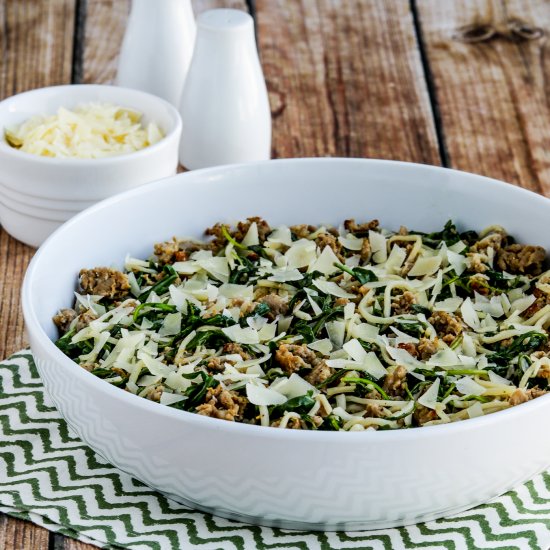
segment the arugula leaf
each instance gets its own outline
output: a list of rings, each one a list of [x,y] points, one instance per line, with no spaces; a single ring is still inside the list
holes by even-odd
[[[229,339],[222,331],[215,329],[210,330],[200,331],[189,341],[186,347],[187,350],[192,351],[201,345],[212,349],[216,349],[220,347],[225,343],[229,341]]]
[[[500,342],[496,347],[495,352],[487,357],[488,361],[495,363],[502,367],[508,367],[511,360],[521,354],[528,354],[538,349],[548,341],[548,335],[535,331],[531,331],[517,336],[516,336],[511,344],[505,347]]]
[[[286,412],[295,412],[300,415],[305,414],[312,408],[316,401],[312,396],[313,391],[309,391],[307,394],[295,397],[290,399],[283,404],[274,406],[270,412],[270,417],[277,417],[282,416]]]
[[[331,414],[323,419],[322,429],[329,431],[340,431],[343,425],[343,422],[341,418]]]
[[[220,383],[210,375],[201,370],[197,372],[188,374],[182,374],[183,377],[192,380],[200,377],[202,380],[194,383],[183,393],[188,398],[175,404],[181,409],[189,411],[196,408],[196,407],[204,402],[204,398],[209,388],[215,387]]]
[[[345,382],[358,385],[365,386],[370,389],[374,389],[379,392],[383,399],[389,400],[390,398],[388,395],[379,385],[368,378],[365,377],[361,378],[349,377],[351,378],[342,378],[342,381]]]
[[[77,329],[73,328],[66,333],[55,342],[55,345],[62,351],[69,356],[70,351],[74,348],[74,344],[71,343],[72,337],[76,334],[76,330]]]
[[[151,293],[154,292],[159,296],[165,293],[173,282],[178,278],[178,275],[174,268],[170,265],[166,265],[163,267],[163,271],[165,274],[164,278],[159,281],[154,285],[150,288],[139,295],[138,300],[142,303],[144,303]]]
[[[176,306],[162,303],[145,302],[141,304],[136,307],[133,313],[133,321],[137,322],[139,318],[145,316],[150,311],[144,311],[145,309],[171,312],[175,312],[177,310]]]
[[[461,236],[455,226],[452,220],[448,220],[442,231],[427,234],[420,232],[410,232],[413,234],[421,235],[424,244],[433,248],[437,248],[442,242],[445,242],[447,246],[451,246],[461,240]]]
[[[365,269],[360,267],[350,268],[340,263],[335,262],[333,265],[339,269],[349,274],[353,277],[363,285],[367,283],[372,282],[378,281],[378,277],[374,273],[373,271]]]
[[[253,311],[246,315],[240,318],[239,322],[242,327],[248,326],[247,319],[256,316],[265,317],[271,310],[270,306],[266,303],[261,302],[257,305]]]
[[[293,332],[299,335],[301,335],[306,343],[312,343],[315,339],[315,334],[312,327],[304,320],[298,320],[295,324],[293,328]]]
[[[425,315],[428,319],[432,314],[432,311],[428,308],[424,306],[417,304],[413,304],[412,303],[411,308],[413,312],[418,314],[421,313]]]
[[[401,331],[411,336],[418,338],[422,337],[425,333],[426,327],[424,324],[419,321],[415,321],[411,322],[398,319],[396,319],[396,323]]]
[[[77,358],[82,355],[90,352],[94,348],[93,337],[86,340],[75,343],[71,341],[76,332],[76,328],[73,328],[55,342],[55,345],[64,353],[70,357]]]
[[[109,376],[113,375],[113,371],[111,369],[105,368],[96,368],[91,371],[91,374],[100,378],[105,378]]]
[[[251,278],[256,275],[257,267],[252,261],[245,257],[237,256],[236,258],[240,265],[234,268],[231,272],[229,278],[229,283],[238,284],[247,284],[250,279]]]

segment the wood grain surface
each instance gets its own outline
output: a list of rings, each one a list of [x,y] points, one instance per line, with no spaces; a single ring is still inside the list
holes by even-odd
[[[308,0],[257,0],[257,15],[259,48],[269,91],[273,117],[273,157],[311,156],[346,156],[386,158],[438,164],[439,158],[433,120],[409,3],[404,1],[371,0],[358,2],[327,0],[312,1]]]
[[[0,514],[0,548],[4,550],[35,550],[47,549],[49,544],[50,534],[46,529],[37,526],[31,523]]]
[[[539,192],[550,193],[550,108],[549,97],[550,57],[548,49],[550,25],[550,3],[546,0],[498,0],[483,2],[472,0],[456,0],[452,2],[442,2],[438,0],[418,0],[418,10],[423,37],[433,77],[449,162],[453,167],[502,179]]]
[[[112,83],[115,77],[118,57],[125,29],[131,3],[130,0],[88,0],[84,23],[84,42],[82,54],[83,76],[83,83]],[[245,0],[192,0],[195,16],[206,10],[220,7],[247,10]]]
[[[214,7],[254,8],[260,54],[270,96],[273,119],[273,157],[331,155],[387,158],[446,165],[501,178],[540,192],[550,193],[550,127],[548,38],[550,31],[550,1],[538,0],[334,0],[193,0],[195,13]],[[41,86],[71,82],[112,83],[131,0],[0,0],[0,98]],[[25,345],[19,295],[22,276],[33,251],[1,231],[0,243],[0,359]],[[32,524],[0,515],[0,548],[7,550],[86,550],[94,547],[51,533]]]
[[[75,0],[52,0],[48,2],[42,2],[38,0],[1,0],[0,8],[0,99],[27,90],[49,85],[70,83],[71,79],[75,7]],[[33,249],[9,237],[2,228],[0,234],[0,359],[26,346],[19,298],[22,276],[33,253]]]
[[[75,0],[50,0],[46,3],[35,0],[1,0],[0,5],[0,99],[26,90],[49,85],[70,83],[72,70],[72,56],[75,14]],[[19,296],[23,274],[35,250],[9,237],[4,230],[0,228],[0,359],[26,346]],[[31,523],[0,515],[0,547],[6,550],[37,549],[48,548],[50,535],[46,530]]]

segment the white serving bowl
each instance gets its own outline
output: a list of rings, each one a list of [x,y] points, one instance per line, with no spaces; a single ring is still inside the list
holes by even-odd
[[[98,201],[148,182],[175,174],[177,169],[178,148],[181,131],[181,120],[177,111],[169,103],[158,97],[137,90],[101,85],[68,85],[38,89],[16,95],[0,102],[0,203],[18,215],[3,217],[4,207],[0,212],[0,223],[16,238],[32,246],[38,246],[55,228],[81,210]],[[143,113],[143,123],[156,122],[164,133],[164,138],[157,143],[140,151],[101,159],[67,159],[43,157],[23,152],[13,148],[5,140],[4,129],[16,126],[36,115],[54,114],[60,107],[73,108],[81,104],[91,102],[105,102],[133,109]],[[36,224],[35,217],[59,222],[55,224]],[[26,209],[15,207],[13,202],[33,208],[32,213],[28,218]]]
[[[221,167],[187,173],[116,196],[78,215],[51,236],[34,257],[25,279],[22,298],[24,314],[34,357],[48,392],[65,419],[86,443],[115,465],[149,485],[189,505],[227,517],[276,526],[315,529],[366,529],[408,524],[454,513],[495,497],[550,465],[550,438],[544,436],[550,415],[550,395],[495,414],[456,423],[405,430],[370,432],[307,432],[237,424],[175,410],[117,389],[80,368],[52,344],[58,333],[51,319],[59,308],[71,305],[79,268],[123,263],[126,253],[147,258],[154,243],[178,235],[202,235],[204,228],[218,221],[230,222],[256,214],[272,223],[338,223],[350,216],[362,221],[377,217],[385,227],[397,229],[401,224],[425,231],[437,230],[451,217],[463,228],[479,229],[499,222],[521,241],[550,247],[547,221],[550,215],[550,200],[524,190],[488,178],[430,166],[384,161],[352,159],[300,159]]]

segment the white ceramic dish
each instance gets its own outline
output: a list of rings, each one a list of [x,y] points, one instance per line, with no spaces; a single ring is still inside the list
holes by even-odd
[[[495,497],[550,465],[550,438],[543,437],[550,415],[550,395],[492,415],[451,424],[399,431],[342,433],[283,430],[225,422],[167,408],[115,388],[78,367],[50,341],[58,336],[50,317],[61,307],[70,306],[79,268],[122,262],[126,253],[148,256],[154,243],[176,234],[200,236],[205,227],[217,221],[233,221],[260,214],[272,223],[336,223],[351,216],[364,221],[378,216],[384,226],[397,228],[402,224],[430,232],[452,217],[463,228],[478,229],[499,222],[520,240],[550,247],[547,219],[550,214],[550,200],[518,188],[479,176],[428,166],[394,162],[352,159],[305,159],[230,166],[187,173],[114,197],[75,217],[50,237],[33,259],[23,285],[23,308],[31,345],[42,378],[57,407],[79,436],[109,461],[153,487],[187,504],[222,516],[271,525],[313,529],[370,529],[413,523],[457,512]],[[87,245],[89,233],[94,232],[94,246]]]
[[[3,220],[0,212],[0,221],[13,236],[32,246],[39,246],[50,232],[80,210],[98,201],[141,184],[175,174],[177,167],[178,148],[181,131],[181,120],[176,110],[166,101],[141,91],[102,85],[73,85],[51,87],[34,90],[17,95],[0,102],[0,203],[20,215]],[[14,149],[5,141],[4,130],[20,124],[31,117],[40,114],[54,114],[59,107],[73,108],[80,104],[99,101],[131,108],[143,113],[143,123],[154,121],[163,131],[166,137],[152,146],[137,152],[101,159],[60,159],[37,156]],[[57,225],[35,223],[35,215],[45,219],[59,221]],[[15,208],[13,201],[33,209],[27,219],[25,208]]]

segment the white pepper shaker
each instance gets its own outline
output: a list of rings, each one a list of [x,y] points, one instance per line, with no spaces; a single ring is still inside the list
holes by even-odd
[[[116,81],[116,85],[142,90],[164,98],[178,108],[184,83],[191,59],[195,40],[196,28],[191,0],[133,0],[127,27],[120,52]]]
[[[182,138],[180,144],[180,163],[189,170],[218,165],[270,159],[271,149],[271,118],[267,90],[255,43],[253,18],[245,12],[228,9],[217,9],[205,12],[197,18],[197,35],[194,52],[181,100],[180,111],[182,118]]]

